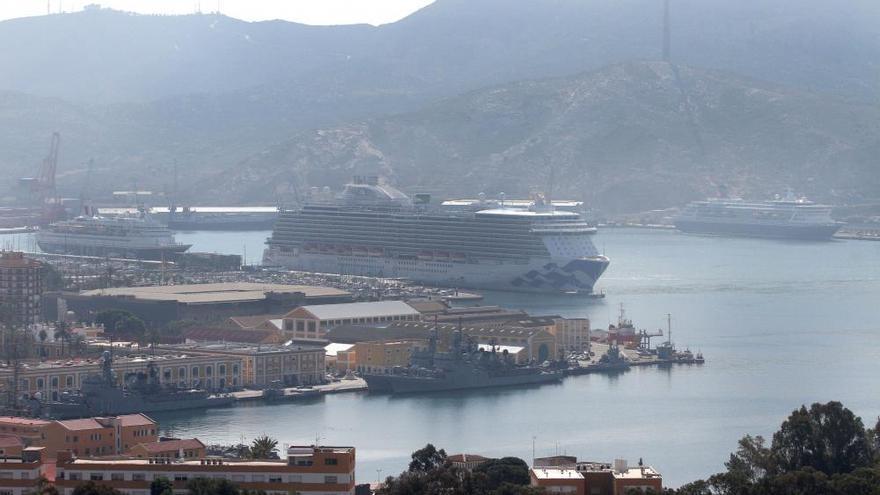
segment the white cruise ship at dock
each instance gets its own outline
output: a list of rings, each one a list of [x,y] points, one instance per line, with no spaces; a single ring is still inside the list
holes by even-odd
[[[36,239],[39,248],[46,253],[94,256],[105,256],[138,259],[160,260],[185,251],[191,247],[190,245],[177,243],[171,231],[164,225],[151,218],[148,214],[142,212],[135,214],[127,214],[109,217],[83,215],[70,220],[55,223],[37,232]]]
[[[348,184],[339,199],[333,202],[307,204],[298,209],[282,212],[264,254],[264,265],[305,271],[409,279],[424,284],[464,288],[551,293],[573,292],[591,293],[594,285],[610,263],[608,258],[598,253],[590,238],[593,229],[575,212],[556,210],[539,198],[528,208],[499,207],[459,213],[429,211],[414,205],[406,195],[373,179]]]

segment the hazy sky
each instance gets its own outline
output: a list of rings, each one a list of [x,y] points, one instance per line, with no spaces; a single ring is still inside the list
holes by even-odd
[[[83,6],[94,3],[119,10],[142,13],[185,14],[197,11],[212,12],[219,10],[228,16],[251,21],[273,19],[282,19],[309,24],[340,24],[367,23],[376,25],[395,21],[431,3],[434,0],[102,0],[0,0],[0,20],[28,16],[45,15],[48,7],[54,14],[60,11],[71,12],[82,10]]]

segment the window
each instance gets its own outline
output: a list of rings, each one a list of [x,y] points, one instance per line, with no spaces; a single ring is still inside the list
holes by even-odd
[[[337,476],[325,476],[324,479],[324,483],[327,484],[335,484],[339,481],[338,480]]]
[[[298,320],[297,322],[296,320],[296,331],[301,332],[305,331],[305,322],[303,321]]]
[[[44,387],[44,382],[43,378],[37,378],[36,383],[38,389],[43,389]]]
[[[242,475],[235,475],[235,474],[231,476],[232,481],[235,482],[243,482],[244,480],[244,476]]]
[[[270,476],[267,480],[271,483],[281,483],[283,482],[283,478],[280,476]]]
[[[114,481],[123,481],[124,479],[124,473],[117,473],[113,472],[115,473],[111,473],[111,480]]]
[[[206,376],[212,376],[213,374],[213,368],[212,366],[208,366],[205,368],[205,372]]]
[[[66,379],[66,387],[73,387],[73,377],[71,376],[67,376]]]
[[[193,366],[191,372],[192,370],[191,374],[192,378],[197,378],[199,375],[199,369],[197,366]]]
[[[314,332],[317,330],[317,326],[315,321],[309,321],[308,324],[308,331],[310,332]]]
[[[81,477],[81,473],[80,473],[73,472],[69,474],[69,480],[78,481],[82,479]]]
[[[185,378],[186,376],[186,368],[184,367],[180,367],[178,371],[178,377],[181,378]]]
[[[301,483],[302,481],[302,476],[300,475],[290,475],[289,478],[289,482],[294,483]]]
[[[11,472],[0,472],[0,479],[13,479],[13,473]]]
[[[144,473],[133,473],[131,477],[132,481],[145,481],[146,478]]]
[[[233,373],[234,375],[238,375],[239,371],[239,367],[236,363],[236,365],[233,365]]]
[[[325,458],[324,460],[324,464],[327,465],[334,465],[334,466],[338,464],[338,459],[336,458]]]
[[[174,477],[174,481],[186,481],[188,480],[188,476],[184,474],[175,474]]]
[[[90,480],[95,481],[102,481],[104,478],[103,473],[90,473]]]
[[[252,474],[251,481],[254,482],[264,482],[265,480],[265,476],[260,474],[254,474],[253,476]]]
[[[218,371],[220,375],[225,375],[226,373],[226,365],[222,364],[220,364],[218,370],[220,371]]]

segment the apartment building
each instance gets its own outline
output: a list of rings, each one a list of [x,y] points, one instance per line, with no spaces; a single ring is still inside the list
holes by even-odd
[[[47,466],[42,456],[42,448],[25,448],[18,457],[4,456],[0,458],[0,495],[24,495],[34,493],[39,479],[47,473]]]
[[[43,290],[42,280],[43,264],[36,260],[26,257],[20,252],[1,252],[0,257],[0,304],[10,308],[17,324],[21,326],[33,325],[40,320],[40,307]]]
[[[163,477],[173,482],[175,494],[187,494],[186,485],[190,480],[200,478],[225,479],[244,489],[265,491],[269,495],[287,495],[294,492],[303,495],[332,495],[355,494],[355,451],[354,447],[296,446],[288,448],[288,458],[281,460],[233,460],[209,458],[182,460],[132,458],[82,459],[60,454],[56,467],[55,485],[61,495],[70,495],[79,484],[91,480],[105,484],[118,490],[127,495],[148,495],[151,481]]]
[[[127,452],[136,445],[143,443],[158,442],[157,423],[147,416],[140,413],[115,417],[101,417],[56,421],[11,417],[0,417],[0,434],[9,435],[20,438],[24,445],[44,448],[47,458],[54,458],[59,451],[69,451],[77,455],[90,456],[115,455]]]
[[[578,462],[575,457],[565,455],[534,459],[534,466],[530,473],[533,485],[543,487],[547,492],[592,495],[627,495],[632,489],[644,493],[650,491],[662,493],[662,476],[654,468],[644,465],[641,460],[636,467],[629,466],[626,460],[616,459],[613,463],[599,462]]]

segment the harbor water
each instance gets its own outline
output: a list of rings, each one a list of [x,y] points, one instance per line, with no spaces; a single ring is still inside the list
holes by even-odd
[[[402,397],[350,393],[285,404],[251,404],[221,409],[156,415],[165,434],[198,437],[206,442],[236,443],[265,433],[284,443],[352,444],[358,448],[358,478],[364,483],[405,469],[410,452],[430,442],[452,453],[476,453],[491,456],[512,455],[531,459],[533,446],[537,455],[564,453],[588,460],[640,459],[656,467],[672,487],[717,472],[744,434],[770,435],[793,409],[807,402],[840,400],[872,425],[880,414],[880,307],[880,243],[859,241],[803,242],[692,236],[661,230],[604,229],[593,240],[613,261],[598,287],[608,293],[605,299],[488,293],[484,302],[528,310],[531,314],[590,318],[595,329],[616,321],[620,302],[638,328],[665,329],[667,312],[672,314],[672,338],[678,347],[704,353],[706,365],[633,369],[617,376],[589,375],[567,378],[560,384],[530,388]],[[194,243],[194,250],[242,254],[246,248],[249,261],[258,261],[267,232],[203,233],[178,233],[178,241]]]

